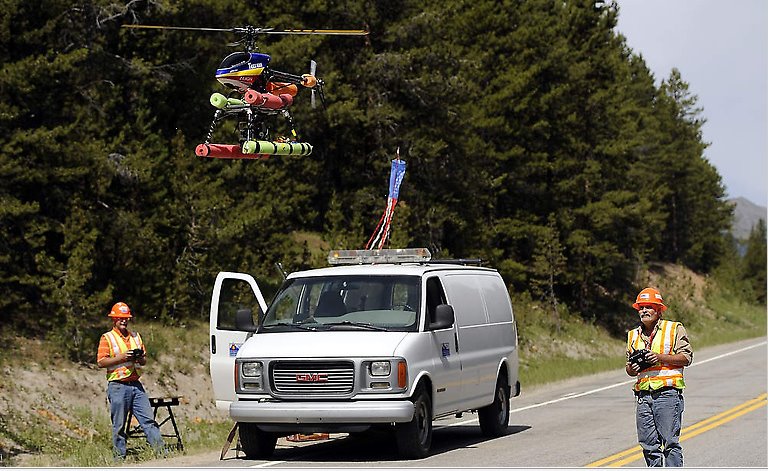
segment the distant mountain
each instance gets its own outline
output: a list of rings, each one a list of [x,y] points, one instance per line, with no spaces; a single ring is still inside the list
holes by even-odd
[[[766,221],[768,212],[766,207],[760,206],[742,197],[727,200],[735,206],[734,213],[734,221],[732,231],[735,238],[743,240],[748,238],[752,229],[757,223],[760,218]]]

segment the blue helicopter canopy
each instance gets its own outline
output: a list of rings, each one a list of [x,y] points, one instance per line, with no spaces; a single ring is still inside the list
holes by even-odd
[[[227,56],[221,63],[216,72],[216,76],[246,71],[252,69],[262,69],[267,66],[271,58],[269,55],[260,53],[236,52]]]

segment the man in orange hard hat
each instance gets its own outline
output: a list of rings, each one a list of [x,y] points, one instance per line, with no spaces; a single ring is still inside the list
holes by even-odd
[[[133,318],[129,305],[119,301],[112,308],[108,316],[113,320],[113,329],[101,335],[96,362],[100,368],[106,368],[108,384],[107,393],[110,405],[112,428],[113,449],[116,459],[124,459],[127,451],[126,444],[125,423],[129,410],[136,417],[150,444],[157,452],[164,451],[164,444],[147,395],[139,379],[142,366],[146,365],[146,351],[140,335],[128,329],[128,322]]]
[[[683,455],[679,441],[684,403],[682,391],[685,387],[682,369],[692,363],[693,353],[686,331],[681,323],[661,319],[662,313],[667,310],[661,294],[657,289],[649,287],[639,293],[633,306],[639,313],[641,325],[628,332],[626,372],[637,379],[633,389],[637,400],[636,417],[638,440],[643,450],[644,457],[648,467],[664,466],[683,467]]]

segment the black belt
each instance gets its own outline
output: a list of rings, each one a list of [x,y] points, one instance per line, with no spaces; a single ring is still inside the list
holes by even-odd
[[[647,390],[635,391],[635,395],[644,395],[656,393],[660,393],[669,390],[675,390],[679,392],[683,391],[672,386],[666,386],[661,388],[653,390]]]

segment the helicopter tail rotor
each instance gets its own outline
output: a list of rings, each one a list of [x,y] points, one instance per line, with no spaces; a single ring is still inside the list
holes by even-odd
[[[316,108],[316,95],[319,95],[320,100],[324,107],[325,105],[325,100],[323,90],[324,83],[321,79],[317,79],[316,76],[317,62],[311,59],[310,63],[310,67],[309,76],[315,77],[316,83],[311,89],[311,104],[312,108]]]
[[[311,90],[311,104],[312,108],[316,108],[316,101],[315,97],[316,93],[315,87],[314,86]],[[312,60],[310,62],[310,75],[315,76],[317,64],[316,61]]]

